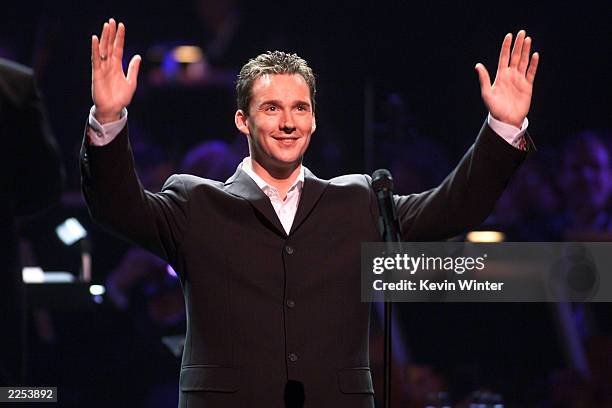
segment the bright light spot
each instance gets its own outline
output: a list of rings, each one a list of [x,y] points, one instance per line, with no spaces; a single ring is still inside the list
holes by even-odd
[[[490,242],[488,243],[497,242],[503,242],[505,239],[505,234],[501,232],[497,231],[472,231],[467,234],[467,241],[472,242]]]
[[[176,278],[177,276],[177,274],[171,266],[171,265],[168,264],[166,269],[168,274],[173,277]]]
[[[188,64],[197,62],[201,61],[203,57],[203,53],[201,48],[196,46],[178,46],[172,50],[172,55],[174,60],[180,63]]]
[[[44,283],[44,273],[41,267],[24,267],[22,270],[22,278],[24,283]]]
[[[94,296],[99,296],[104,294],[105,292],[105,287],[101,285],[91,285],[89,288],[90,294]]]
[[[69,218],[63,222],[63,223],[56,227],[56,233],[60,239],[64,244],[68,246],[87,236],[87,232],[84,228],[76,218]]]

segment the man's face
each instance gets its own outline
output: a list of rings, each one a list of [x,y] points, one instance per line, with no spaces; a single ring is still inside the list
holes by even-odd
[[[269,171],[280,171],[296,167],[301,162],[309,144],[311,135],[316,128],[309,88],[303,77],[298,74],[274,74],[259,77],[253,84],[248,116],[240,110],[236,112],[235,121],[239,130],[249,137],[249,146],[251,158]]]
[[[607,204],[612,192],[612,177],[610,166],[608,153],[605,147],[598,143],[586,143],[574,151],[566,153],[564,164],[564,188],[568,198],[568,203],[572,206],[580,207],[587,205],[598,211],[604,208]]]

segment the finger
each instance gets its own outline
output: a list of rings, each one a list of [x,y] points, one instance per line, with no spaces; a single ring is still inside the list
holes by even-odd
[[[532,56],[531,61],[529,67],[527,71],[526,78],[527,79],[529,83],[533,83],[535,78],[536,73],[539,61],[539,55],[536,51]]]
[[[135,90],[137,83],[137,79],[139,70],[141,63],[141,55],[135,55],[131,60],[128,67],[127,76],[127,80],[131,87]]]
[[[116,23],[114,19],[110,17],[109,22],[109,34],[107,50],[107,54],[106,54],[109,58],[113,56],[113,51],[116,33]]]
[[[523,44],[520,60],[518,65],[518,69],[520,73],[525,74],[527,67],[529,63],[529,59],[531,47],[531,41],[532,43],[531,37],[526,37]]]
[[[499,58],[498,67],[498,71],[504,68],[507,68],[509,63],[510,50],[510,46],[512,41],[512,34],[508,33],[504,38],[501,49]]]
[[[92,35],[91,42],[92,53],[91,57],[92,63],[92,67],[94,70],[99,68],[100,66],[99,40],[96,35]]]
[[[123,23],[119,23],[115,39],[113,56],[120,64],[122,61],[124,48],[125,32],[125,27]]]
[[[524,30],[520,30],[516,38],[512,52],[510,60],[510,67],[517,67],[520,59],[523,46],[524,39],[526,34]]]
[[[100,56],[106,56],[107,54],[108,43],[109,27],[108,23],[104,23],[102,32],[99,45],[99,52]]]
[[[478,74],[481,90],[481,94],[483,95],[488,94],[491,88],[490,76],[487,70],[484,66],[483,64],[479,63],[477,64],[476,64],[475,68]]]

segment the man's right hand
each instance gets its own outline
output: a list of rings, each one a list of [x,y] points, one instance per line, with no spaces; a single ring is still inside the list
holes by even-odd
[[[92,35],[92,97],[95,108],[95,118],[102,124],[119,120],[122,109],[128,106],[136,90],[138,73],[142,57],[135,55],[131,60],[128,67],[127,76],[123,72],[122,62],[125,34],[125,26],[120,22],[117,28],[115,20],[111,18],[108,22],[104,23],[100,40],[96,35]]]

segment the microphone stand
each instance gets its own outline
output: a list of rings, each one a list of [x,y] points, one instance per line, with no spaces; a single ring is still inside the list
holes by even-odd
[[[395,206],[393,199],[393,180],[389,171],[384,169],[379,169],[374,172],[372,176],[372,186],[377,197],[379,213],[383,226],[382,240],[386,243],[386,250],[387,254],[396,252],[400,248],[401,236],[401,229],[397,218]],[[392,324],[391,318],[392,314],[392,303],[389,301],[385,292],[384,310],[383,314],[384,340],[384,355],[383,359],[384,369],[384,373],[383,382],[384,386],[383,397],[383,408],[390,408],[391,404],[392,338],[391,334]]]

